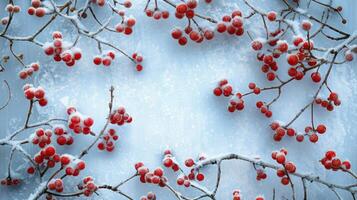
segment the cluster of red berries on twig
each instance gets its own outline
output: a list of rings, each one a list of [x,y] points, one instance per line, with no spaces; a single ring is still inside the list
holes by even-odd
[[[39,70],[40,66],[38,62],[34,63],[32,63],[26,67],[27,68],[21,70],[19,73],[19,78],[24,79],[28,78],[29,77],[34,73],[32,72],[35,72]]]
[[[60,157],[56,152],[56,150],[54,146],[46,146],[46,147],[40,150],[40,152],[35,155],[34,158],[35,163],[39,165],[42,164],[44,164],[45,161],[48,161],[45,163],[48,168],[53,168],[56,164],[56,163],[60,162]]]
[[[47,185],[47,187],[50,191],[51,190],[55,191],[59,193],[63,192],[64,188],[64,184],[62,179],[52,179],[52,181],[51,179]]]
[[[125,124],[126,123],[130,123],[132,122],[132,118],[126,111],[124,107],[119,107],[119,108],[113,111],[110,116],[110,123],[112,124],[116,124],[120,126]]]
[[[265,117],[269,118],[271,117],[273,113],[272,112],[269,108],[269,107],[266,103],[262,101],[258,101],[257,103],[256,101],[256,106]]]
[[[232,94],[233,88],[228,82],[228,80],[224,79],[218,82],[218,86],[214,89],[213,93],[217,96],[221,96],[222,94],[227,97],[231,96]]]
[[[67,107],[67,114],[69,115],[68,120],[68,127],[73,130],[73,132],[77,134],[82,133],[86,135],[87,134],[91,133],[91,127],[94,123],[94,120],[90,117],[88,117],[84,116],[73,107],[69,107],[68,109]]]
[[[80,190],[84,190],[83,193],[86,197],[90,196],[98,189],[95,183],[94,184],[94,179],[92,177],[88,176],[88,177],[83,178],[82,183],[78,185],[78,189]]]
[[[33,101],[38,101],[39,105],[42,106],[46,106],[48,102],[45,96],[45,91],[42,87],[38,87],[36,88],[31,84],[25,84],[23,88],[26,99]]]
[[[66,175],[73,176],[77,176],[79,175],[80,171],[85,169],[85,163],[83,160],[76,158],[71,155],[67,154],[65,154],[60,157],[60,161],[65,170]]]
[[[280,151],[273,151],[272,154],[272,158],[278,163],[282,165],[282,168],[281,168],[277,170],[277,176],[281,178],[281,183],[284,185],[288,185],[290,181],[290,177],[289,177],[288,173],[295,173],[296,169],[296,165],[293,162],[287,161],[286,156],[288,153],[289,152],[285,149],[281,149]]]
[[[257,58],[258,60],[263,62],[261,69],[262,73],[266,73],[266,77],[268,81],[272,81],[276,79],[276,72],[279,68],[277,63],[275,59],[279,58],[281,54],[283,54],[287,52],[289,47],[287,42],[283,40],[271,40],[267,43],[271,46],[276,46],[271,53],[267,50],[266,50],[265,54],[262,50],[266,41],[262,39],[255,39],[251,44],[253,50],[258,51]],[[271,33],[271,37],[275,37],[281,33],[281,32],[280,28],[279,30]]]
[[[31,140],[34,145],[38,145],[40,148],[44,148],[47,145],[51,144],[51,142],[52,130],[45,130],[42,128],[40,128],[36,130],[35,133],[30,136]]]
[[[296,137],[296,139],[298,142],[302,142],[303,141],[305,136],[309,137],[309,141],[313,143],[315,143],[318,141],[318,137],[317,133],[319,134],[323,134],[325,133],[327,128],[326,127],[324,124],[320,124],[314,129],[313,127],[309,126],[305,127],[305,134],[296,133],[298,132],[296,130],[292,128],[288,128],[283,126],[278,122],[272,122],[270,126],[273,131],[275,131],[275,132],[273,137],[275,141],[281,141],[284,136],[286,135],[292,137]]]
[[[234,96],[233,92],[233,88],[228,82],[226,79],[224,79],[218,82],[218,86],[213,90],[214,95],[219,96],[223,95],[222,94],[226,97],[232,96],[230,99],[228,106],[228,108],[227,108],[229,112],[233,112],[236,110],[240,111],[244,109],[244,101],[242,97],[243,97],[241,93],[236,93]]]
[[[188,169],[189,167],[189,172],[187,176],[182,169],[179,166],[172,154],[170,150],[165,150],[164,153],[163,165],[168,168],[171,168],[174,172],[181,171],[177,178],[176,183],[181,186],[190,187],[191,185],[191,181],[197,180],[198,182],[203,181],[205,177],[204,174],[198,171],[193,167],[195,167],[195,163],[194,159],[190,158],[189,158],[185,160],[185,165]],[[201,161],[205,159],[205,155],[201,155],[198,160]]]
[[[315,103],[319,105],[324,108],[326,108],[327,111],[333,111],[335,106],[340,106],[341,104],[341,102],[339,98],[337,93],[333,92],[332,91],[329,95],[329,97],[325,100],[321,98],[317,98],[315,99]]]
[[[93,61],[94,64],[97,65],[101,65],[101,64],[106,67],[110,66],[112,62],[115,58],[115,52],[111,51],[107,51],[105,52],[101,55],[94,56]]]
[[[139,162],[135,164],[135,168],[137,171],[138,175],[140,175],[140,181],[143,183],[149,183],[160,186],[161,187],[165,187],[167,180],[168,179],[164,176],[164,172],[162,168],[157,168],[152,172],[150,172],[148,168],[141,162]]]
[[[9,13],[19,13],[21,11],[21,7],[19,5],[7,4],[5,8],[5,10]]]
[[[257,168],[257,166],[253,166],[256,168],[256,175],[257,173],[256,178],[256,180],[259,181],[263,180],[267,178],[267,174],[265,172],[264,168]]]
[[[187,44],[188,41],[186,36],[184,36],[184,33],[193,41],[197,43],[201,43],[204,39],[209,40],[213,39],[214,35],[214,32],[208,28],[207,28],[204,30],[197,30],[199,31],[193,30],[193,28],[191,26],[187,26],[184,30],[178,27],[173,29],[171,32],[171,34],[172,38],[177,40],[179,45],[183,46]]]
[[[145,196],[140,197],[140,200],[156,200],[156,195],[152,192],[147,192],[149,193]]]
[[[11,186],[16,186],[20,184],[21,183],[20,179],[15,178],[11,178],[10,177],[0,180],[0,184],[2,185]]]
[[[132,56],[132,57],[136,63],[136,70],[138,71],[142,71],[143,69],[143,67],[141,63],[143,62],[143,57],[142,55],[138,53],[134,53]]]
[[[53,56],[53,59],[58,62],[62,61],[65,62],[68,67],[73,67],[76,62],[82,58],[82,54],[80,49],[77,47],[73,47],[73,45],[68,42],[63,40],[62,32],[56,31],[52,33],[52,35],[53,40],[54,41],[45,43],[43,47],[45,54],[49,56]]]
[[[21,7],[19,5],[7,4],[5,8],[5,11],[9,13],[9,14],[13,14],[18,13],[21,11]],[[0,20],[2,25],[7,25],[9,21],[9,17],[4,17]]]
[[[170,150],[166,150],[164,153],[163,165],[167,168],[171,168],[174,172],[179,171],[180,167],[179,166],[176,162]]]
[[[176,10],[175,14],[176,18],[181,19],[185,17],[189,18],[187,19],[191,19],[195,16],[195,12],[194,10],[197,6],[197,0],[189,0],[185,2],[183,2],[181,3],[176,6]]]
[[[97,146],[99,150],[105,150],[109,152],[112,152],[114,150],[115,146],[114,142],[118,140],[119,138],[119,137],[114,129],[109,129],[107,134],[104,134],[101,142],[99,142]]]
[[[351,169],[351,165],[350,161],[347,160],[343,161],[337,157],[336,156],[336,152],[331,150],[326,152],[324,157],[320,160],[321,164],[324,165],[325,169],[329,170],[330,169],[334,171],[340,170],[344,171],[349,170]]]
[[[242,12],[238,10],[231,12],[231,15],[226,15],[222,17],[222,21],[217,23],[217,28],[216,26],[217,32],[222,33],[226,32],[231,35],[242,36],[244,33],[244,29],[243,25],[244,25],[242,16]]]
[[[207,28],[201,28],[194,19],[195,13],[194,9],[197,7],[198,3],[196,0],[190,0],[183,3],[181,3],[176,6],[176,10],[175,14],[176,18],[181,19],[185,17],[189,20],[189,23],[187,27],[183,30],[179,27],[175,28],[171,31],[171,35],[173,38],[177,40],[179,45],[183,46],[187,44],[188,40],[186,36],[184,36],[184,32],[188,37],[188,38],[197,43],[201,43],[204,39],[209,40],[213,39],[214,35],[214,33],[211,29]],[[197,29],[193,29],[191,25],[191,19],[197,25]]]
[[[57,140],[56,140],[59,145],[69,145],[73,144],[74,139],[73,138],[65,129],[65,127],[57,125],[54,129],[54,131],[53,131],[57,137]]]
[[[153,9],[155,10],[150,9],[146,9],[145,11],[147,16],[150,17],[151,17],[156,20],[164,19],[168,19],[170,14],[169,13],[167,10]]]
[[[119,11],[117,12],[123,19],[123,20],[115,26],[115,30],[120,33],[125,33],[123,34],[128,35],[132,34],[133,30],[134,25],[135,27],[136,22],[135,18],[131,16],[132,17],[125,17],[125,13],[123,11]]]
[[[31,0],[31,6],[29,7],[27,11],[29,15],[34,15],[38,17],[43,17],[47,13],[48,9],[44,7],[42,7],[42,3],[41,0]]]

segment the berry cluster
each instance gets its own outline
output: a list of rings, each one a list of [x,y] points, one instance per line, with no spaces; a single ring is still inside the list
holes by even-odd
[[[34,145],[38,145],[40,148],[44,148],[47,145],[51,144],[51,140],[52,132],[51,130],[45,130],[41,128],[40,128],[36,130],[35,133],[30,136],[31,140]]]
[[[227,97],[231,96],[232,94],[233,88],[228,82],[226,79],[224,79],[218,82],[218,86],[213,90],[214,95],[219,96],[223,95],[222,94]]]
[[[261,90],[259,87],[257,87],[255,83],[252,82],[248,84],[248,88],[255,94],[257,95],[260,94]]]
[[[57,31],[56,31],[52,33],[53,42],[48,42],[44,44],[43,48],[46,55],[51,56],[53,55],[53,59],[58,62],[62,61],[65,62],[68,67],[73,67],[76,62],[77,61],[81,59],[82,55],[81,51],[78,47],[73,47],[69,42],[63,41],[63,37],[61,32]]]
[[[82,133],[86,135],[87,134],[91,133],[91,127],[94,123],[94,120],[90,117],[84,116],[73,107],[69,107],[68,109],[67,107],[67,114],[69,115],[68,122],[68,127],[73,130],[73,132],[77,134]]]
[[[60,161],[62,165],[65,169],[65,173],[70,176],[78,176],[81,170],[85,169],[85,162],[82,160],[74,157],[68,154],[65,154],[60,157]]]
[[[169,17],[169,12],[167,10],[153,9],[155,10],[150,9],[146,9],[145,11],[147,16],[150,17],[151,17],[156,20],[164,19],[168,19]]]
[[[180,168],[179,166],[174,159],[170,150],[166,150],[164,153],[163,165],[167,168],[171,168],[174,172],[177,172]]]
[[[320,124],[314,129],[313,127],[309,126],[305,127],[305,134],[300,134],[295,131],[295,129],[282,126],[281,123],[277,122],[273,122],[270,126],[273,131],[275,131],[274,135],[273,137],[275,141],[281,141],[284,136],[287,135],[291,137],[296,137],[296,139],[298,142],[302,142],[303,141],[305,136],[308,136],[310,141],[310,142],[315,143],[318,141],[318,137],[317,133],[320,134],[324,134],[326,131],[326,127],[324,124]]]
[[[33,73],[34,72],[38,71],[40,67],[39,63],[35,62],[37,63],[32,63],[27,67],[19,72],[19,78],[23,79],[27,79],[26,78],[31,76]]]
[[[0,182],[1,185],[12,186],[16,186],[20,184],[21,183],[20,179],[14,178],[7,177],[9,178],[2,179]]]
[[[310,56],[310,52],[313,48],[313,44],[312,40],[308,41],[301,37],[295,37],[293,41],[294,46],[299,49],[296,53],[290,54],[287,55],[287,61],[290,66],[291,66],[288,71],[288,75],[293,78],[297,80],[302,80],[305,75],[305,64],[302,62],[306,61],[307,65],[311,67],[313,67],[317,65],[317,63],[316,59],[315,59]],[[316,83],[320,82],[321,78],[319,72],[313,72],[311,75],[311,79]]]
[[[51,179],[47,185],[47,188],[50,190],[55,191],[59,193],[63,192],[64,188],[64,185],[62,179],[52,179],[52,181]]]
[[[185,176],[183,177],[185,181],[187,178],[192,181],[195,180],[199,181],[203,181],[205,177],[204,174],[197,171],[197,174],[194,168],[193,168],[195,165],[195,161],[191,158],[189,158],[185,160],[185,165],[187,168],[191,168],[190,171],[190,172],[187,177]],[[177,182],[179,183],[179,182],[180,177]],[[185,184],[184,185],[187,187]]]
[[[217,23],[217,28],[216,26],[217,32],[222,33],[226,32],[231,35],[236,34],[234,35],[241,36],[244,34],[243,20],[242,16],[242,12],[238,10],[234,11],[233,11],[230,16],[228,15],[223,16],[221,22]]]
[[[111,124],[116,124],[120,126],[126,123],[130,123],[132,122],[132,118],[126,111],[124,107],[119,107],[119,108],[113,111],[110,116],[110,120]]]
[[[199,173],[201,172],[195,170],[194,165],[195,167],[195,161],[191,158],[189,158],[185,160],[185,166],[190,169],[189,175],[185,175],[183,171],[181,170],[181,175],[180,173],[176,181],[178,185],[188,187],[192,186],[191,185],[191,181],[195,180],[199,181],[203,181],[205,177],[203,173]],[[175,172],[179,171],[180,169],[180,168],[172,154],[170,150],[165,150],[164,155],[163,164],[165,167],[170,168]],[[198,159],[200,161],[205,159],[205,155],[201,155]]]
[[[324,100],[321,98],[316,98],[315,103],[319,105],[324,108],[326,108],[327,111],[332,111],[334,110],[334,106],[340,106],[341,104],[341,102],[339,98],[337,93],[333,92],[331,92],[326,100]]]
[[[267,104],[261,101],[258,101],[256,104],[256,106],[265,117],[270,118],[272,115],[273,114],[271,110],[270,110],[268,105],[265,105]]]
[[[109,129],[107,134],[104,135],[101,142],[100,143],[99,142],[97,146],[99,150],[105,150],[109,152],[112,152],[114,149],[115,148],[114,143],[119,137],[114,129]]]
[[[39,105],[42,106],[46,106],[48,102],[46,98],[45,97],[45,91],[42,87],[38,87],[36,88],[31,84],[25,84],[23,88],[25,97],[29,100],[34,101],[38,101]]]
[[[286,128],[282,126],[280,122],[275,121],[270,124],[271,129],[275,132],[273,137],[275,141],[281,141],[285,134],[291,137],[297,136],[296,137],[297,141],[302,142],[304,138],[304,135],[299,134],[292,128]],[[301,138],[302,136],[302,140]]]
[[[73,137],[69,134],[67,132],[65,128],[66,127],[60,126],[56,126],[53,131],[57,137],[57,143],[60,145],[69,145],[73,144]]]
[[[229,112],[234,112],[236,110],[240,111],[244,109],[244,101],[242,97],[242,94],[241,93],[237,93],[231,97],[229,103],[228,108],[227,108]]]
[[[135,168],[140,176],[140,181],[143,183],[149,183],[160,186],[161,187],[165,187],[167,180],[168,179],[164,176],[164,172],[162,168],[157,168],[152,172],[150,172],[148,168],[144,166],[145,165],[141,162],[135,164]]]
[[[197,0],[189,0],[185,2],[187,3],[182,2],[176,6],[176,10],[175,14],[176,18],[181,19],[185,17],[185,15],[188,19],[192,19],[195,15],[195,11],[194,10],[197,6]]]
[[[137,53],[133,53],[132,57],[136,63],[136,69],[137,71],[141,71],[143,70],[143,66],[142,66],[141,62],[143,62],[143,56],[141,54]]]
[[[257,172],[256,179],[257,180],[259,180],[257,181],[263,180],[267,178],[267,174],[266,174],[264,169],[262,168],[258,168],[260,169],[256,169],[256,174]]]
[[[218,82],[218,86],[213,90],[214,95],[217,96],[221,96],[222,94],[226,97],[232,96],[230,99],[228,106],[228,108],[227,108],[229,112],[233,112],[236,110],[240,111],[244,109],[244,104],[243,95],[240,93],[235,93],[237,94],[233,95],[233,89],[226,79],[222,79],[222,80]]]
[[[152,192],[147,192],[149,193],[145,196],[140,197],[140,200],[156,200],[156,195]]]
[[[101,65],[101,64],[106,67],[110,66],[112,62],[115,58],[115,52],[111,51],[107,51],[102,54],[103,55],[98,55],[93,58],[93,63],[96,65]]]
[[[272,154],[272,158],[278,163],[282,165],[284,167],[277,170],[277,176],[281,178],[281,183],[284,185],[288,185],[290,181],[289,176],[288,177],[287,173],[295,173],[296,169],[296,165],[292,162],[286,160],[286,156],[288,152],[286,149],[282,149],[279,151],[273,151]]]
[[[53,168],[56,164],[56,163],[60,162],[60,157],[57,153],[56,155],[56,150],[54,146],[48,146],[44,148],[41,151],[35,155],[34,158],[35,163],[40,164],[38,165],[45,163],[43,162],[47,161],[46,166],[49,168]]]
[[[32,0],[31,3],[32,6],[28,8],[27,12],[28,12],[29,15],[34,15],[38,17],[42,17],[47,13],[47,9],[46,9],[43,7],[41,7],[42,3],[41,0]]]
[[[315,128],[317,129],[313,129],[313,127],[309,126],[305,127],[305,133],[309,138],[310,142],[315,143],[318,141],[318,137],[317,133],[320,134],[324,134],[326,131],[326,126],[322,124],[320,124]]]
[[[8,13],[15,14],[13,13],[18,13],[22,10],[21,9],[19,5],[7,4],[5,8],[5,9]]]
[[[346,160],[345,161],[341,161],[340,159],[336,157],[336,152],[331,150],[326,152],[324,157],[320,160],[321,164],[328,170],[330,169],[334,171],[341,170],[345,171],[351,169],[351,165],[350,161]]]
[[[171,34],[172,38],[177,40],[179,45],[183,46],[187,44],[188,41],[186,36],[184,36],[184,33],[193,41],[197,43],[201,43],[204,39],[209,40],[213,39],[214,35],[214,33],[211,29],[207,28],[203,30],[199,29],[200,30],[192,30],[194,29],[190,26],[187,26],[184,30],[184,31],[180,28],[179,27],[175,28],[171,31]]]
[[[89,177],[85,177],[82,181],[82,183],[78,185],[78,189],[80,190],[84,190],[83,193],[86,197],[90,196],[98,189],[94,182],[94,179],[92,177],[88,176]]]
[[[115,25],[115,30],[120,33],[125,33],[123,34],[128,35],[132,34],[134,25],[136,24],[136,21],[134,17],[127,17],[123,16],[126,14],[124,12],[120,12],[119,10],[118,14],[124,19],[119,24]]]

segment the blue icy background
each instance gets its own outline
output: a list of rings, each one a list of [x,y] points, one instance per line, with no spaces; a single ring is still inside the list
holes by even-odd
[[[238,38],[220,35],[213,41],[199,45],[191,43],[185,47],[179,47],[170,35],[170,30],[175,26],[184,23],[173,18],[158,22],[146,17],[142,11],[146,1],[134,0],[134,7],[127,12],[136,17],[137,21],[133,35],[129,37],[119,34],[101,34],[102,37],[129,52],[140,51],[144,56],[144,72],[136,73],[133,65],[124,56],[119,56],[110,68],[96,67],[92,64],[92,56],[98,54],[95,43],[85,38],[80,40],[79,45],[83,50],[84,57],[74,68],[68,68],[62,63],[54,63],[51,57],[46,57],[41,49],[33,45],[18,43],[14,44],[15,51],[24,53],[26,64],[38,60],[41,64],[41,71],[30,81],[45,88],[49,99],[49,105],[44,108],[36,107],[32,121],[60,115],[64,117],[65,107],[70,104],[77,106],[82,113],[95,117],[95,132],[101,129],[107,113],[108,91],[110,85],[115,86],[116,105],[124,105],[134,119],[133,123],[117,129],[120,136],[120,140],[114,153],[91,151],[91,156],[85,157],[87,168],[81,175],[93,175],[98,183],[114,184],[134,173],[133,164],[138,161],[142,161],[152,168],[160,165],[163,150],[170,147],[180,161],[188,157],[194,157],[203,152],[210,156],[232,152],[252,156],[260,155],[262,159],[273,162],[270,158],[270,151],[284,147],[289,149],[288,158],[296,163],[299,172],[319,174],[323,179],[342,184],[349,184],[356,181],[341,172],[325,171],[318,161],[327,149],[336,149],[341,158],[350,160],[355,171],[357,171],[356,105],[357,95],[356,61],[335,67],[329,80],[332,89],[338,92],[343,104],[333,112],[328,113],[320,109],[316,109],[316,121],[328,124],[328,130],[315,145],[308,142],[298,143],[289,137],[278,143],[274,142],[268,125],[270,121],[263,117],[255,108],[256,96],[246,99],[246,111],[238,113],[227,113],[226,108],[227,99],[214,97],[211,92],[220,78],[228,78],[235,88],[245,92],[249,82],[253,81],[262,86],[275,84],[267,82],[260,70],[260,65],[255,59],[255,54],[249,49],[249,37]],[[246,199],[252,199],[259,193],[272,200],[272,189],[276,189],[277,200],[283,197],[290,198],[291,188],[282,186],[275,173],[270,171],[267,180],[260,182],[255,181],[255,172],[250,164],[237,161],[223,163],[223,176],[217,199],[231,199],[232,189],[239,188]],[[10,83],[12,99],[8,107],[0,111],[0,138],[4,137],[18,128],[23,122],[28,104],[23,96],[22,89],[24,82],[19,80],[16,75],[22,67],[12,59],[6,66],[6,71],[0,74],[0,80],[6,80]],[[274,119],[289,121],[309,100],[317,87],[307,76],[306,80],[284,88],[282,97],[273,107]],[[27,16],[23,11],[16,18],[9,32],[18,35],[28,35],[47,20]],[[200,7],[217,18],[237,8],[248,11],[241,1],[223,0],[214,0],[214,4],[206,5],[201,1]],[[36,186],[37,178],[27,178],[22,186],[17,188],[0,187],[0,199],[26,199]],[[121,189],[137,199],[149,191],[155,191],[160,199],[170,200],[175,199],[172,194],[150,185],[143,185],[137,179]],[[357,29],[356,17],[357,0],[336,0],[334,5],[342,5],[349,24],[340,27],[345,31],[352,32]],[[52,25],[49,29],[41,35],[40,41],[48,41],[53,30],[62,30],[65,38],[73,41],[75,37],[73,26],[62,19],[58,19],[56,25]],[[309,199],[336,199],[333,193],[325,187],[309,183]],[[76,143],[72,147],[60,148],[62,152],[71,152],[76,155],[92,138],[80,135],[75,137]],[[5,176],[9,152],[9,147],[0,146],[0,177]],[[257,19],[246,23],[246,27],[256,36],[264,36],[262,26]],[[122,199],[118,194],[100,191],[98,196],[94,195],[91,199]],[[271,1],[254,1],[254,4],[266,5],[265,10],[283,6],[278,0]],[[213,187],[216,172],[213,168],[208,170],[205,183],[209,189]],[[21,165],[24,161],[18,153],[13,168],[19,175],[25,176]],[[302,131],[309,120],[309,112],[293,125]],[[8,55],[7,41],[0,39],[1,55]],[[299,179],[294,180],[299,195],[297,199],[302,199],[301,183]],[[325,47],[333,46],[335,42],[316,40],[319,45]],[[6,98],[5,87],[1,85],[0,102],[4,102]],[[286,75],[287,65],[282,63],[280,73]],[[38,152],[38,148],[28,145],[27,149],[32,153]],[[105,19],[106,11],[97,11],[100,17]],[[267,98],[274,98],[274,93],[261,95]],[[342,192],[344,199],[353,199],[350,195]],[[5,6],[5,1],[0,1],[1,11]],[[70,184],[75,185],[78,180],[72,179]],[[22,136],[26,137],[31,133],[26,131]],[[175,181],[170,171],[171,182]],[[2,10],[0,17],[6,16]],[[311,9],[317,13],[319,9]]]

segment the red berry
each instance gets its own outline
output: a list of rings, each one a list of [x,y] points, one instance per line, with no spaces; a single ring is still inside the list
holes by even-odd
[[[294,54],[289,54],[291,55],[288,55],[287,59],[288,63],[292,66],[294,66],[298,64],[299,60],[298,56]]]
[[[223,95],[221,94],[223,93],[221,88],[220,87],[216,87],[218,88],[215,88],[213,92],[214,92],[214,95],[219,96]]]
[[[281,179],[281,183],[284,185],[288,185],[289,183],[289,178],[288,177],[284,177]]]
[[[321,77],[319,73],[320,72],[313,72],[311,75],[311,79],[316,83],[320,82],[321,81]]]
[[[325,133],[326,132],[326,128],[325,125],[321,124],[317,126],[316,131],[321,134]]]
[[[202,173],[198,173],[196,176],[196,179],[199,181],[203,181],[204,179],[204,175]]]
[[[194,164],[194,160],[190,158],[185,161],[185,165],[188,167],[192,167]]]
[[[285,160],[285,155],[281,153],[279,153],[276,155],[276,159],[279,164],[283,164],[284,163],[286,159]]]
[[[186,13],[188,8],[186,4],[184,3],[182,3],[176,6],[176,12],[180,14],[182,14]]]
[[[276,19],[277,13],[273,11],[271,11],[267,13],[267,17],[269,20],[270,21],[275,21]]]

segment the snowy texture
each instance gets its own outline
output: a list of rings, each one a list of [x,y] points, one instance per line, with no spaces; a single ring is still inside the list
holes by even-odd
[[[84,56],[74,67],[68,68],[61,62],[53,62],[51,57],[44,56],[43,50],[32,44],[15,43],[14,48],[23,52],[27,62],[39,61],[42,65],[39,74],[32,78],[35,84],[44,87],[50,104],[44,108],[36,106],[33,121],[40,121],[54,117],[67,117],[65,113],[67,106],[73,105],[83,114],[94,118],[94,132],[99,132],[106,121],[108,111],[109,91],[111,84],[115,87],[115,108],[122,104],[134,119],[131,124],[116,128],[120,138],[113,153],[101,152],[94,148],[85,159],[87,167],[78,178],[71,178],[70,185],[76,185],[86,174],[94,177],[96,182],[106,184],[116,184],[135,173],[134,164],[142,160],[150,169],[161,165],[164,150],[168,148],[174,152],[176,159],[180,162],[189,157],[195,157],[204,152],[209,157],[233,153],[259,158],[271,164],[271,151],[285,147],[289,150],[288,159],[297,163],[298,173],[319,175],[321,179],[343,185],[356,183],[356,180],[341,172],[326,171],[319,161],[327,150],[335,149],[340,156],[351,161],[353,169],[357,170],[356,122],[357,116],[357,88],[356,63],[339,65],[333,69],[329,82],[338,93],[343,104],[331,114],[317,108],[317,120],[328,124],[327,133],[320,138],[316,145],[306,141],[298,143],[289,137],[278,143],[273,141],[272,132],[269,127],[271,120],[261,115],[255,107],[256,97],[250,97],[245,101],[246,108],[244,112],[227,113],[226,108],[227,100],[213,96],[212,90],[220,79],[227,78],[235,88],[246,89],[248,83],[253,81],[259,85],[272,85],[260,71],[260,66],[250,48],[250,41],[246,34],[242,39],[219,34],[213,41],[197,45],[192,43],[184,47],[179,46],[170,36],[170,31],[174,26],[184,22],[172,18],[158,22],[147,17],[143,11],[146,1],[134,0],[133,7],[126,12],[135,16],[137,23],[131,36],[107,34],[95,34],[99,27],[81,22],[75,17],[71,20],[77,27],[91,27],[89,35],[95,35],[98,40],[110,42],[129,52],[140,52],[144,57],[144,70],[138,74],[130,60],[119,54],[110,67],[94,66],[92,56],[99,54],[95,41],[83,37],[77,42]],[[268,179],[259,182],[255,180],[256,173],[251,164],[239,161],[227,161],[222,164],[222,180],[216,199],[231,199],[233,190],[239,187],[245,199],[251,199],[260,194],[271,200],[274,187],[277,199],[291,198],[291,187],[282,186],[274,171],[267,171]],[[19,128],[26,113],[28,102],[24,99],[22,89],[24,83],[14,77],[22,67],[12,58],[5,71],[0,73],[1,81],[7,79],[12,91],[12,100],[6,108],[0,111],[0,138],[4,138]],[[273,106],[274,118],[284,122],[292,118],[309,100],[318,87],[308,80],[287,86],[278,102]],[[6,199],[32,199],[37,192],[33,190],[46,186],[39,179],[27,175],[22,168],[17,173],[26,178],[21,186],[17,188],[0,187],[0,195]],[[154,191],[159,199],[176,199],[174,195],[167,190],[161,190],[154,186],[140,183],[136,178],[120,189],[136,199],[150,191]],[[217,18],[237,8],[248,10],[242,1],[216,0],[208,6],[200,1],[200,7]],[[68,20],[60,19],[45,32],[41,33],[42,43],[49,41],[51,32],[60,29],[66,39],[73,42],[76,38],[72,24]],[[355,23],[357,2],[352,0],[334,2],[343,6],[343,13],[349,21],[342,29],[356,35],[357,24]],[[28,31],[40,26],[29,22],[33,20],[23,13],[16,18],[9,32],[28,36]],[[337,199],[331,191],[323,185],[308,183],[309,199]],[[92,142],[93,138],[82,135],[75,135],[75,146],[61,147],[59,151],[78,155],[81,149]],[[6,146],[0,146],[0,177],[6,176],[10,148]],[[264,38],[261,21],[249,21],[246,25],[256,37]],[[205,187],[213,189],[216,172],[214,167],[205,170],[206,176]],[[101,190],[91,199],[120,199],[117,193]],[[294,126],[303,127],[309,119],[309,113],[304,113]],[[297,191],[297,199],[302,199],[302,186],[299,179],[293,177]],[[13,164],[14,170],[26,160],[21,153],[15,153],[17,157]],[[270,1],[265,11],[284,6],[278,1]],[[1,55],[8,55],[7,42],[1,38]],[[29,144],[26,149],[33,155],[38,151],[38,147]],[[0,102],[6,102],[5,84],[1,89]],[[327,48],[340,44],[335,41],[320,45]],[[340,192],[343,199],[352,199],[351,195],[345,192]],[[300,28],[298,23],[289,21],[294,30]],[[99,15],[103,20],[108,13],[98,10]],[[175,177],[169,171],[170,183],[174,185]],[[271,98],[275,97],[274,91],[264,95]],[[21,146],[14,145],[17,150],[23,151]],[[0,7],[5,8],[5,2],[1,1]],[[181,186],[178,191],[187,194]],[[28,130],[23,136],[33,134]],[[308,14],[303,10],[298,10],[303,14]],[[45,19],[35,19],[43,23]],[[8,141],[0,139],[0,144]],[[166,3],[161,5],[170,9]],[[192,197],[198,193],[189,193]]]

